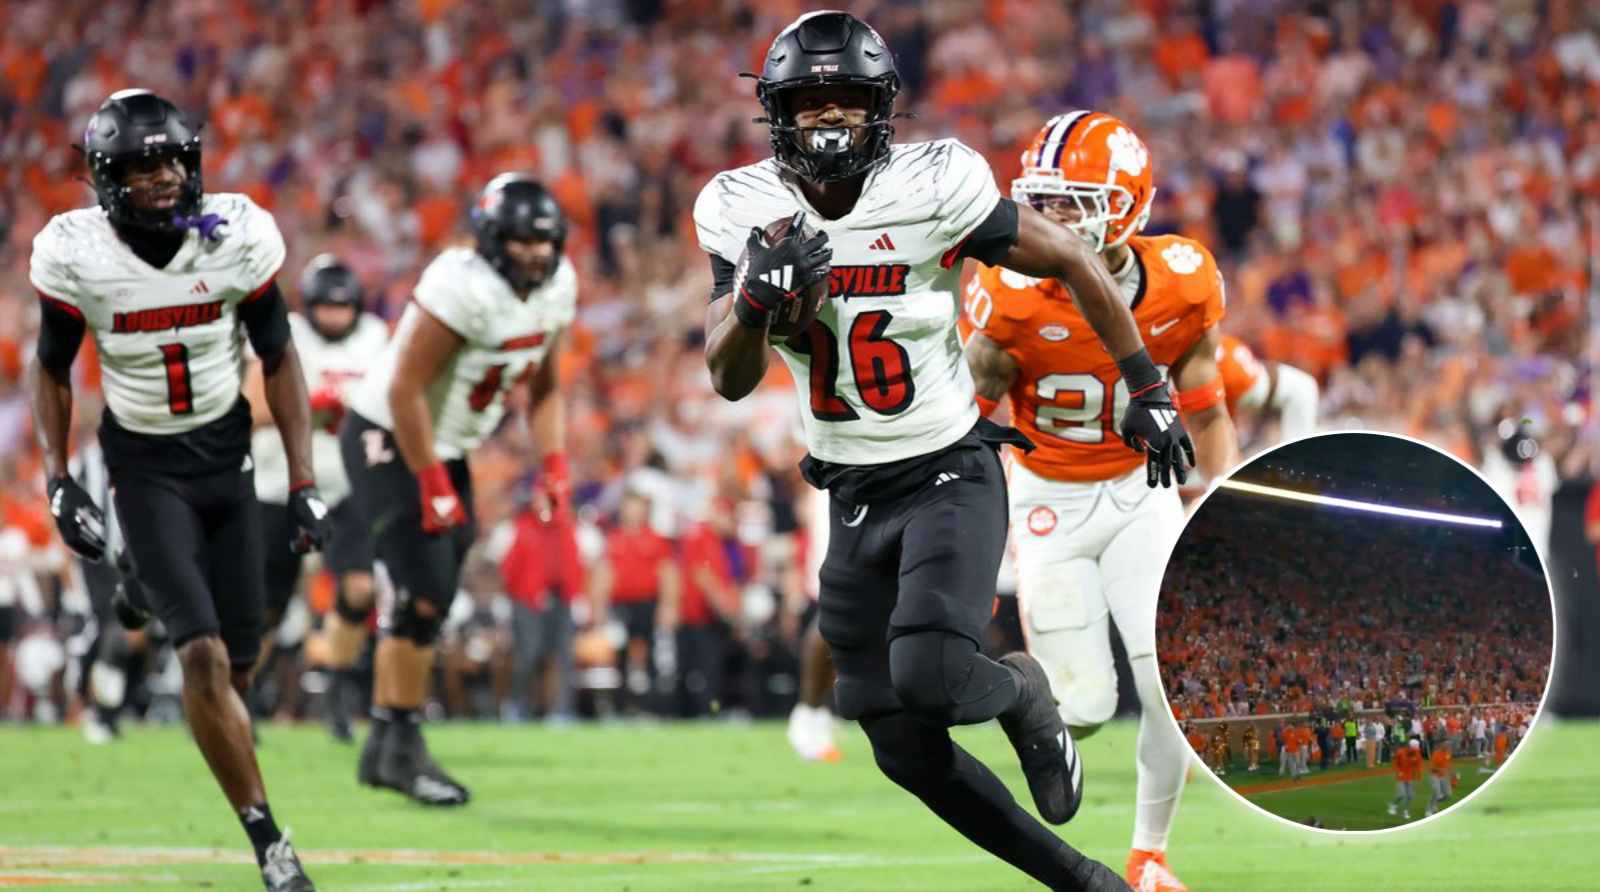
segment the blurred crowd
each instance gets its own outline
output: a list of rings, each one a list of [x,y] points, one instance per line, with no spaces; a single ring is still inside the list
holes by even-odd
[[[1501,534],[1484,531],[1458,533],[1407,520],[1375,520],[1369,515],[1324,513],[1307,523],[1311,509],[1235,498],[1221,510],[1209,503],[1187,528],[1163,587],[1156,646],[1169,700],[1180,719],[1317,712],[1339,703],[1338,713],[1413,705],[1425,707],[1538,702],[1543,696],[1551,665],[1552,617],[1548,591],[1540,572],[1497,542]]]
[[[288,243],[287,286],[311,256],[333,250],[361,275],[377,313],[394,320],[424,263],[461,234],[465,203],[495,171],[532,170],[549,183],[576,224],[568,248],[581,274],[580,310],[566,371],[577,504],[576,575],[564,590],[579,645],[596,576],[618,579],[607,548],[628,493],[647,498],[647,525],[689,580],[706,524],[716,528],[730,570],[710,609],[733,665],[760,665],[791,646],[807,586],[794,388],[779,363],[762,389],[736,405],[718,399],[704,370],[700,329],[711,277],[688,218],[694,195],[711,174],[769,154],[750,80],[772,35],[809,5],[797,2],[444,0],[132,3],[19,0],[0,9],[0,383],[0,605],[23,605],[41,629],[72,600],[73,572],[53,539],[22,381],[38,317],[26,276],[30,239],[51,215],[90,202],[75,141],[85,120],[109,92],[134,84],[158,90],[205,120],[207,187],[247,192],[275,214]],[[1266,356],[1306,368],[1323,383],[1325,424],[1397,430],[1424,437],[1484,465],[1496,461],[1494,424],[1517,417],[1545,446],[1540,467],[1506,466],[1504,487],[1519,499],[1546,500],[1558,479],[1590,473],[1591,274],[1600,204],[1600,10],[1576,0],[1357,2],[939,0],[841,4],[872,22],[895,51],[903,82],[898,141],[956,135],[988,156],[1003,191],[1019,169],[1018,154],[1049,115],[1095,106],[1129,121],[1151,146],[1158,188],[1150,230],[1191,234],[1214,248],[1229,283],[1226,327]],[[469,625],[516,653],[520,581],[495,572],[518,527],[529,451],[524,429],[513,423],[477,457],[479,511],[488,535]],[[98,419],[95,362],[79,359],[81,440]],[[747,689],[782,691],[771,677]]]

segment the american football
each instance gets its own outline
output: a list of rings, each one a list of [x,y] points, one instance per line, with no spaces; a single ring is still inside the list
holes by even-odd
[[[825,275],[821,280],[792,300],[786,302],[774,311],[769,329],[769,341],[781,343],[805,331],[814,321],[829,293],[829,280]],[[793,218],[785,217],[769,224],[762,229],[768,247],[775,244],[790,234]],[[741,281],[748,268],[750,258],[747,251],[740,256],[734,281]],[[816,229],[802,218],[800,239],[808,239],[816,235]]]

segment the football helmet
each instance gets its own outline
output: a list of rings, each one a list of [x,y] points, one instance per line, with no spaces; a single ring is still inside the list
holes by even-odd
[[[163,232],[181,231],[192,225],[190,218],[198,211],[202,195],[200,128],[191,124],[181,110],[171,102],[145,89],[125,89],[112,94],[91,117],[85,129],[83,147],[90,176],[90,183],[113,224]],[[186,174],[176,205],[170,209],[141,208],[132,201],[132,191],[123,183],[128,162],[139,159],[174,157],[182,161]]]
[[[352,270],[334,254],[322,253],[313,258],[302,272],[300,283],[301,297],[307,311],[307,317],[322,336],[331,341],[337,341],[349,335],[358,324],[364,305],[365,296],[361,283]],[[340,331],[327,331],[318,324],[316,314],[311,312],[314,307],[322,304],[351,307],[355,310],[350,323]]]
[[[471,211],[470,221],[478,252],[519,292],[525,292],[542,284],[556,270],[567,233],[567,224],[562,210],[549,191],[530,175],[510,172],[497,175],[484,187]],[[530,278],[505,251],[504,240],[548,240],[555,248],[555,260],[544,275]]]
[[[864,173],[888,158],[893,134],[893,102],[901,86],[891,51],[873,28],[853,16],[840,11],[826,10],[803,14],[776,36],[767,53],[755,90],[766,114],[755,122],[768,124],[775,158],[778,165],[804,180],[815,182],[843,180]],[[868,86],[871,96],[866,123],[836,128],[799,128],[783,97],[790,90],[821,85]],[[867,130],[859,145],[852,132],[859,128]]]
[[[1080,110],[1050,118],[1021,157],[1023,172],[1012,184],[1012,199],[1042,208],[1056,201],[1068,201],[1078,214],[1068,225],[1099,251],[1121,245],[1144,228],[1149,218],[1155,191],[1148,148],[1126,123],[1101,112]]]

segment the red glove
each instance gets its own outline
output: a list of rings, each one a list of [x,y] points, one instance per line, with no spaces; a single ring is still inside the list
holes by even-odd
[[[546,455],[542,462],[539,480],[535,488],[535,505],[542,518],[546,520],[564,513],[568,508],[570,497],[570,475],[569,466],[564,453],[553,452]]]
[[[336,433],[346,410],[337,389],[330,387],[322,387],[311,393],[309,399],[309,406],[313,419],[320,417],[322,421],[322,426],[328,433]]]
[[[443,533],[466,522],[465,509],[451,481],[444,463],[437,463],[417,474],[422,506],[422,530],[429,535]]]

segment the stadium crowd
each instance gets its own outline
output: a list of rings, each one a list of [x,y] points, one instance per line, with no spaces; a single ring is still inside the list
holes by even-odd
[[[1316,509],[1221,495],[1208,502],[1186,530],[1164,584],[1158,622],[1158,653],[1169,699],[1180,719],[1323,712],[1338,703],[1340,717],[1354,710],[1539,702],[1550,670],[1552,623],[1547,590],[1538,573],[1518,564],[1511,551],[1493,546],[1491,533],[1456,535],[1417,523],[1319,511],[1314,521],[1304,518]]]
[[[803,518],[793,388],[779,363],[758,393],[735,405],[716,398],[703,367],[700,326],[711,277],[688,220],[693,197],[712,172],[764,158],[769,149],[749,80],[771,35],[807,7],[799,2],[542,2],[536,15],[512,0],[317,0],[299,3],[104,4],[87,0],[21,0],[0,6],[0,390],[0,601],[26,615],[21,630],[43,642],[66,636],[75,575],[50,526],[22,379],[37,326],[36,299],[26,284],[30,239],[51,215],[89,202],[74,141],[88,115],[114,89],[141,84],[173,97],[206,121],[206,185],[248,193],[275,214],[288,242],[287,293],[311,256],[333,250],[360,273],[377,314],[396,319],[424,262],[459,235],[465,202],[494,171],[530,169],[549,182],[576,225],[568,249],[581,274],[579,320],[566,365],[577,512],[566,562],[550,580],[511,560],[512,572],[468,574],[473,594],[445,666],[469,679],[503,673],[488,697],[505,702],[525,675],[533,616],[566,609],[574,634],[554,637],[556,651],[584,665],[588,596],[597,576],[619,581],[617,520],[628,492],[648,498],[648,527],[705,602],[704,624],[733,667],[781,665],[805,600]],[[1600,185],[1600,49],[1593,6],[1573,0],[1363,2],[1285,3],[946,1],[845,3],[873,23],[896,52],[904,82],[898,140],[955,135],[987,154],[1003,189],[1042,120],[1072,106],[1102,108],[1130,122],[1152,147],[1158,191],[1150,229],[1197,236],[1217,252],[1229,286],[1228,330],[1322,380],[1326,425],[1389,429],[1422,436],[1474,461],[1492,461],[1496,420],[1526,417],[1565,477],[1588,474],[1591,341],[1585,304]],[[487,569],[499,567],[529,532],[525,431],[512,424],[474,463]],[[1297,653],[1285,670],[1383,695],[1402,678],[1424,670],[1463,702],[1479,694],[1427,647],[1355,675]],[[1489,637],[1472,643],[1474,684],[1516,687],[1525,662]],[[1324,605],[1305,597],[1280,606],[1282,622],[1317,628]],[[773,691],[754,670],[712,675],[712,684]],[[1459,617],[1482,606],[1441,591],[1435,606]],[[77,441],[91,437],[100,406],[82,398]],[[0,717],[18,706],[0,658]],[[94,391],[95,362],[79,361],[79,394]],[[1296,696],[1267,677],[1258,699]],[[1548,501],[1550,482],[1516,492]],[[1357,640],[1376,631],[1357,622],[1343,633]],[[700,712],[709,699],[698,691],[683,709]],[[677,636],[694,655],[706,636]]]

